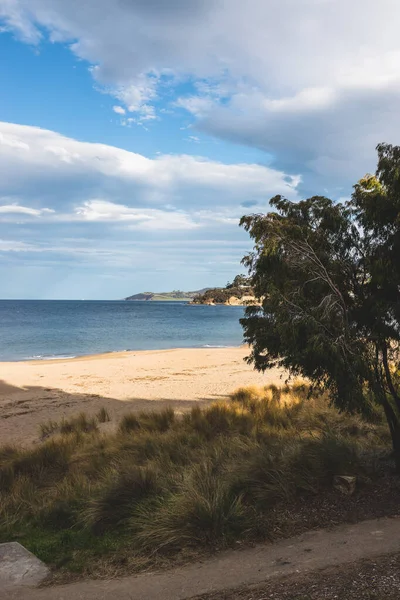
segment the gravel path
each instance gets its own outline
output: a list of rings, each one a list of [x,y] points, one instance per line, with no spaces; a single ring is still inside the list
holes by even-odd
[[[373,560],[364,560],[304,575],[296,575],[279,579],[279,580],[245,589],[220,593],[198,597],[192,600],[400,600],[400,553],[392,555],[385,555]]]

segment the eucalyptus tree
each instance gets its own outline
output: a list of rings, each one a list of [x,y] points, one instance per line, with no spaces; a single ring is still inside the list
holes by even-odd
[[[249,306],[242,321],[246,341],[252,346],[248,360],[260,371],[279,365],[294,375],[306,377],[315,385],[328,391],[333,402],[341,410],[365,412],[370,409],[372,398],[382,405],[389,425],[397,467],[400,472],[400,400],[396,380],[396,366],[399,360],[400,328],[400,147],[381,144],[377,147],[378,161],[376,175],[367,175],[356,184],[350,202],[335,202],[323,196],[316,196],[294,203],[279,195],[271,200],[272,212],[245,216],[240,221],[254,241],[254,250],[242,260],[248,270],[255,293],[262,301],[262,307]]]

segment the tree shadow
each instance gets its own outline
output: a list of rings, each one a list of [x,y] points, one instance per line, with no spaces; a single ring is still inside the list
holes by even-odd
[[[188,411],[194,406],[204,406],[216,400],[217,396],[195,400],[179,400],[171,398],[164,398],[151,400],[140,398],[118,399],[96,394],[68,392],[57,388],[34,386],[19,387],[0,380],[0,444],[18,443],[28,444],[39,441],[39,428],[42,423],[50,420],[57,421],[84,412],[91,416],[95,415],[103,407],[107,410],[111,418],[111,425],[107,423],[107,428],[111,429],[119,422],[123,415],[129,412],[156,411],[168,407],[173,408],[178,414]]]

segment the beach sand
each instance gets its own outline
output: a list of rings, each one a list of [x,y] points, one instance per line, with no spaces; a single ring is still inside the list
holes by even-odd
[[[235,348],[201,349],[179,349],[171,350],[115,353],[81,358],[45,361],[15,362],[0,362],[0,443],[20,443],[27,444],[38,441],[39,424],[51,419],[58,420],[83,411],[92,416],[102,407],[107,408],[112,420],[105,426],[112,428],[124,413],[131,411],[149,410],[172,406],[178,413],[189,409],[196,404],[205,404],[225,397],[238,387],[283,382],[282,372],[276,369],[263,374],[257,372],[242,359],[250,352],[246,347]]]

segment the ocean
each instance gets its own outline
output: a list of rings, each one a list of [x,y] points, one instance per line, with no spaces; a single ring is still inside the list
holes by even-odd
[[[128,350],[151,350],[190,347],[211,347],[238,346],[244,342],[239,320],[244,312],[244,307],[191,305],[182,302],[81,301],[54,301],[0,300],[0,361],[13,361],[37,359],[68,358],[85,355]]]

